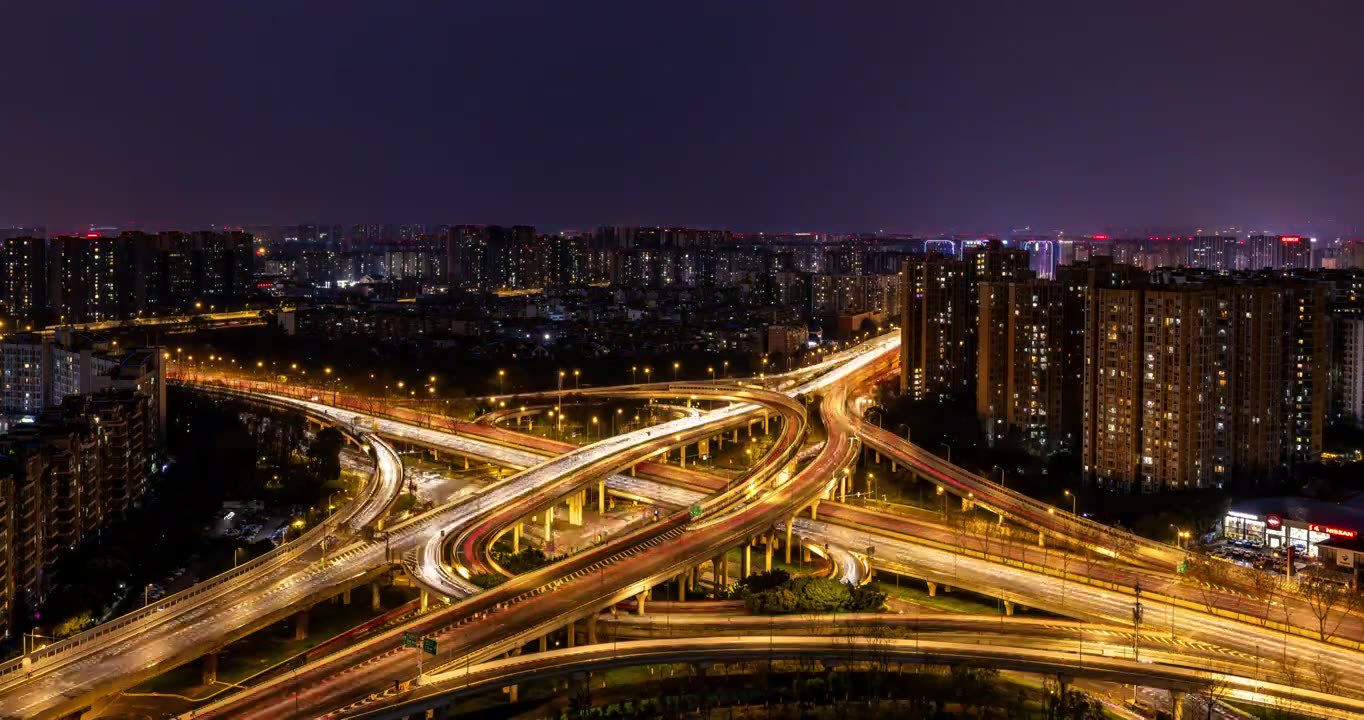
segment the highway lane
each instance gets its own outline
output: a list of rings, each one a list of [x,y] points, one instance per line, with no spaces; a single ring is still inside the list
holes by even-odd
[[[741,509],[730,511],[720,507],[697,523],[687,525],[685,514],[668,518],[653,527],[514,579],[457,604],[438,618],[413,628],[434,635],[442,648],[438,661],[459,662],[503,653],[565,622],[566,617],[585,616],[593,610],[612,605],[711,557],[719,549],[738,543],[738,539],[766,532],[777,518],[787,517],[829,488],[834,471],[856,455],[851,438],[834,432],[820,455],[809,466],[772,490],[746,501]],[[206,710],[207,716],[275,718],[315,714],[388,687],[394,679],[411,676],[411,660],[392,645],[394,638],[382,638],[301,672],[296,690],[284,690],[284,684],[267,685]],[[884,371],[898,337],[858,361],[845,362],[824,378],[807,384],[810,391],[857,379],[859,373]],[[656,543],[666,538],[668,552],[640,552],[641,543]],[[671,534],[681,526],[689,529],[678,537]]]
[[[382,545],[374,562],[322,562],[323,551],[317,546],[337,527],[330,523],[307,538],[301,547],[283,546],[275,551],[278,561],[267,558],[256,566],[259,570],[244,574],[184,602],[174,603],[180,592],[155,604],[151,615],[117,631],[102,625],[81,635],[91,638],[72,650],[37,662],[0,686],[0,717],[28,718],[76,704],[88,694],[129,686],[224,643],[276,613],[382,563]],[[401,462],[386,443],[370,437],[370,446],[377,454],[375,476],[370,486],[390,490],[401,485]],[[353,524],[371,521],[374,508],[388,503],[382,497],[366,491],[358,500],[358,508],[340,513]],[[350,559],[357,555],[355,547],[332,551],[331,557]]]
[[[1010,644],[1005,636],[988,636],[991,642],[964,642],[924,638],[760,636],[699,638],[602,643],[508,658],[429,674],[425,685],[401,695],[401,702],[351,715],[366,720],[394,720],[446,705],[452,700],[537,679],[648,664],[711,662],[728,663],[809,659],[867,663],[887,669],[907,663],[988,665],[1008,670],[1140,684],[1196,692],[1216,683],[1220,697],[1332,719],[1364,716],[1364,701],[1264,681],[1252,675],[1208,671],[1203,660],[1177,652],[1149,650],[1143,660],[1134,660],[1115,647],[1115,655],[1107,654],[1108,646],[1092,644],[1093,654],[1069,641],[1057,641],[1048,647],[1034,647],[1024,643]]]
[[[843,420],[864,440],[866,446],[911,469],[955,495],[972,498],[977,503],[1002,512],[1015,521],[1053,535],[1060,535],[1082,543],[1104,547],[1107,551],[1133,562],[1143,562],[1162,569],[1171,569],[1186,555],[1182,550],[1069,513],[1012,490],[951,463],[864,419],[861,414],[871,405],[867,398],[858,398],[852,404],[852,411]]]
[[[962,526],[962,514],[955,515],[948,526],[938,522],[938,514],[926,511],[892,515],[865,508],[830,503],[822,506],[821,519],[845,526],[876,530],[895,536],[930,541],[941,547],[954,547],[1001,558],[1002,562],[1022,563],[1047,568],[1063,576],[1067,573],[1082,581],[1086,578],[1180,599],[1195,605],[1248,616],[1258,624],[1265,620],[1277,623],[1286,621],[1300,628],[1317,628],[1317,618],[1308,604],[1297,596],[1273,595],[1268,602],[1234,590],[1209,587],[1180,574],[1121,563],[1096,553],[1087,553],[1068,547],[1044,547],[1001,534],[1007,530],[988,520],[977,520]],[[1357,615],[1334,612],[1327,619],[1337,635],[1352,638],[1364,637],[1364,620]]]
[[[906,541],[886,537],[871,531],[847,528],[802,517],[794,522],[798,532],[832,538],[850,547],[875,546],[872,565],[916,577],[927,577],[947,586],[964,588],[1024,605],[1104,623],[1132,625],[1135,598],[1130,594],[1036,573]],[[1289,672],[1305,677],[1318,672],[1331,674],[1335,684],[1351,694],[1364,696],[1364,666],[1361,653],[1319,641],[1286,634],[1260,626],[1168,604],[1144,595],[1141,601],[1144,611],[1141,628],[1218,646],[1264,660],[1264,672]]]

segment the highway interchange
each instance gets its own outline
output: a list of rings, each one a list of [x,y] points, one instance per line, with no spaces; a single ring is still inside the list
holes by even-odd
[[[432,596],[465,600],[422,616],[413,627],[443,640],[439,664],[476,667],[570,621],[596,618],[596,614],[753,537],[786,527],[818,550],[827,545],[843,577],[861,580],[869,558],[874,566],[1113,626],[1130,625],[1133,598],[1120,588],[1088,585],[933,546],[951,528],[906,522],[920,542],[859,525],[791,517],[837,492],[839,474],[860,452],[858,440],[1018,523],[1052,535],[1095,537],[1082,518],[1070,518],[954,467],[862,421],[857,389],[886,371],[894,357],[898,338],[888,334],[813,369],[783,379],[784,394],[722,384],[601,390],[616,397],[708,397],[728,404],[565,452],[538,439],[513,448],[504,429],[473,437],[334,407],[316,397],[292,397],[245,383],[217,383],[216,391],[271,399],[360,433],[376,454],[375,480],[329,528],[287,551],[294,556],[233,579],[193,601],[167,605],[129,629],[77,643],[77,647],[0,676],[0,715],[22,717],[55,714],[226,642],[225,628],[247,628],[401,556]],[[707,513],[693,523],[683,511],[480,594],[445,558],[454,539],[476,537],[462,559],[476,566],[493,537],[516,521],[599,479],[612,491],[672,508],[705,502]],[[395,699],[375,697],[397,676],[411,673],[410,658],[393,647],[395,636],[358,644],[288,679],[238,693],[196,713],[196,717],[303,717],[373,711]],[[523,470],[483,491],[365,538],[360,531],[386,510],[402,484],[401,466],[392,450],[372,434]],[[1355,651],[1144,597],[1147,628],[1170,624],[1170,638],[1223,649],[1225,658],[1296,657],[1325,659],[1340,669],[1340,686],[1353,694],[1364,694]],[[762,411],[781,417],[782,440],[732,491],[709,497],[694,484],[679,486],[677,468],[643,462],[670,447],[716,434]],[[816,396],[829,439],[803,468],[795,460],[804,432],[803,409],[782,398]],[[1168,546],[1124,539],[1113,543],[1149,572],[1174,556]],[[1163,665],[1213,662],[1195,654],[1155,649]],[[622,472],[631,466],[672,477],[632,477]],[[321,558],[326,536],[339,544]],[[440,681],[419,694],[439,694]],[[645,552],[666,542],[669,552]]]

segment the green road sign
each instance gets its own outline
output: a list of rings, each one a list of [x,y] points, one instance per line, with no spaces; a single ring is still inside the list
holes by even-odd
[[[1186,574],[1188,569],[1188,560],[1182,560],[1178,563],[1177,570],[1179,574]]]
[[[403,639],[404,647],[411,648],[417,648],[419,639],[416,634],[409,632],[403,632]]]
[[[689,510],[689,514],[691,518],[696,518],[702,516],[702,506],[698,503],[691,506]]]
[[[424,652],[434,655],[437,655],[437,641],[432,638],[424,638],[422,642],[422,648]]]

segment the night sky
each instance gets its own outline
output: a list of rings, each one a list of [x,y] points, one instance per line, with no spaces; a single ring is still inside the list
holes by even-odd
[[[1359,234],[1364,217],[1364,2],[945,2],[677,3],[509,2],[88,2],[7,2],[0,13],[5,40],[0,107],[0,224],[46,224],[53,232],[89,223],[170,227],[260,223],[446,222],[531,223],[548,230],[622,223],[765,230],[1006,232],[1016,228],[1080,231],[1132,226],[1267,228],[1283,231]]]

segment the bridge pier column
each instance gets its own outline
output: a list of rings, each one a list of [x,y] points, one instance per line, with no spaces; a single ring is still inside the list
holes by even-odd
[[[308,636],[309,610],[305,609],[295,613],[294,620],[295,640],[305,640]]]
[[[738,441],[739,430],[736,427],[733,431],[732,440],[733,443],[737,443]]]
[[[772,561],[773,547],[776,541],[774,535],[769,532],[766,539],[764,556],[765,558],[764,572],[770,573],[772,569]]]
[[[378,611],[381,609],[380,584],[376,581],[370,584],[371,594],[371,607],[372,611]]]
[[[470,467],[470,461],[468,456],[464,456],[463,460],[464,469],[469,471]]]
[[[935,597],[936,595],[938,586],[937,583],[931,581],[927,581],[927,588],[929,597]]]
[[[605,516],[606,510],[606,490],[605,481],[603,480],[598,483],[598,513]]]
[[[803,562],[811,562],[812,559],[808,543],[804,542],[801,543],[802,553],[801,557]]]
[[[1169,690],[1173,720],[1183,720],[1184,716],[1183,708],[1185,696],[1185,691]]]
[[[810,516],[812,520],[817,520],[817,516],[819,501],[815,499],[809,507],[810,512]]]
[[[218,653],[216,650],[207,654],[203,658],[201,684],[206,686],[215,684],[217,681],[218,657]]]
[[[741,576],[740,577],[741,580],[748,577],[752,574],[751,545],[746,542],[742,548]]]
[[[430,596],[428,592],[424,590],[421,591],[419,606],[420,611],[425,611],[429,608]]]
[[[554,515],[554,507],[549,507],[544,514],[544,536],[546,546],[551,540],[552,526]]]
[[[685,602],[687,593],[687,573],[681,573],[676,577],[677,589],[677,598],[679,602]]]
[[[686,468],[686,445],[684,444],[679,447],[679,467]]]
[[[548,635],[541,635],[538,639],[538,651],[543,653],[548,650]]]
[[[785,547],[785,563],[789,565],[792,562],[791,557],[791,549],[793,522],[795,518],[793,517],[787,521],[785,529],[786,535],[784,549]]]
[[[765,411],[763,414],[763,431],[764,435],[769,434],[769,416]]]
[[[515,703],[519,702],[519,685],[511,685],[506,690],[508,697],[508,701],[511,703]]]
[[[575,647],[576,625],[576,621],[570,620],[566,626],[566,638],[567,648],[571,648]]]
[[[636,615],[641,616],[645,615],[646,607],[645,609],[646,592],[642,592],[636,595]]]
[[[891,473],[893,474],[898,471],[896,470],[898,469],[896,461],[892,460],[891,463]]]
[[[629,470],[631,477],[636,477],[636,467],[635,465],[631,465],[629,469]]]
[[[1014,616],[1014,603],[1008,600],[1004,600],[1003,604],[1006,616]]]
[[[875,463],[880,464],[881,462],[881,457],[879,451],[879,450],[875,451],[874,452]]]
[[[520,553],[520,545],[523,523],[519,522],[513,525],[512,536],[513,553]]]
[[[713,557],[711,561],[712,567],[712,595],[718,598],[722,587],[724,586],[722,576],[723,560],[721,554]]]
[[[341,598],[343,605],[349,605],[351,602],[351,588],[347,588],[342,591]]]
[[[597,629],[598,615],[595,611],[587,617],[587,624],[586,639],[588,644],[594,644],[598,643],[598,633]]]

